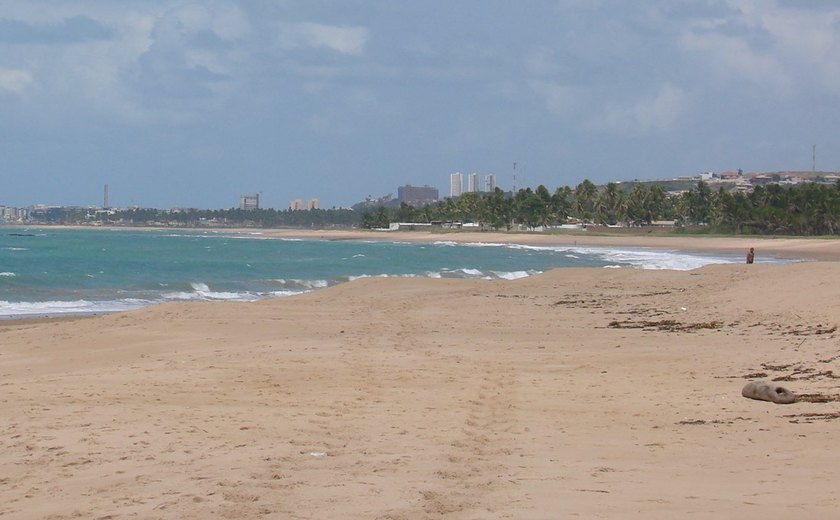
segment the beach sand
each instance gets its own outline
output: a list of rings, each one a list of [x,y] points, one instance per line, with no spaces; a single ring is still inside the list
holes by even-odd
[[[837,240],[773,242],[777,254],[836,260],[777,265],[716,265],[688,272],[617,269],[564,269],[513,281],[430,279],[364,279],[295,297],[251,303],[166,304],[133,312],[81,319],[1,322],[0,340],[0,518],[123,518],[464,519],[833,517],[839,508],[840,352]],[[791,405],[780,405],[740,397],[747,381],[776,379],[803,398]],[[759,263],[771,242],[711,239],[701,247],[678,246],[676,240],[657,247],[725,250],[756,242]]]
[[[840,239],[832,238],[768,237],[682,235],[665,232],[661,234],[647,233],[621,233],[611,234],[607,231],[593,232],[562,232],[554,233],[446,231],[429,232],[424,231],[314,230],[288,229],[248,229],[226,230],[212,230],[221,233],[233,231],[248,234],[258,234],[271,237],[334,240],[380,240],[414,242],[450,241],[457,243],[510,243],[541,246],[578,246],[647,248],[699,252],[720,252],[745,254],[750,247],[755,247],[758,261],[764,255],[778,258],[840,261]]]

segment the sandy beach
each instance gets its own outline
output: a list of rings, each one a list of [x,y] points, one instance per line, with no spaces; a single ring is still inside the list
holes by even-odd
[[[840,429],[840,297],[840,240],[628,236],[556,236],[467,233],[439,235],[415,232],[383,235],[386,240],[438,240],[648,247],[698,251],[757,251],[757,265],[714,265],[688,272],[623,269],[564,269],[512,281],[432,279],[364,279],[295,297],[249,303],[166,304],[126,313],[79,319],[1,322],[0,330],[0,517],[20,519],[110,518],[179,519],[233,518],[352,519],[760,518],[767,517],[831,518],[839,508],[840,455],[835,447]],[[800,396],[785,406],[741,397],[742,386],[752,380],[776,381]],[[299,238],[370,239],[370,233],[249,230]],[[785,265],[761,265],[762,254],[813,260]]]

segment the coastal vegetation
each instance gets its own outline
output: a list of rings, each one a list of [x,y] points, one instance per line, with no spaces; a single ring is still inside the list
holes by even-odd
[[[139,226],[224,227],[386,228],[393,223],[473,224],[490,230],[545,229],[567,224],[612,226],[634,228],[656,225],[674,226],[685,232],[703,232],[733,234],[840,235],[840,183],[826,184],[807,182],[789,186],[774,184],[756,186],[749,192],[714,189],[702,180],[682,192],[668,192],[660,183],[608,184],[599,187],[587,179],[573,188],[564,185],[551,192],[544,186],[520,189],[514,194],[497,189],[489,193],[468,193],[431,204],[417,207],[404,203],[391,207],[361,203],[351,208],[305,210],[301,211],[266,209],[251,210],[231,209],[208,210],[190,209],[165,210],[136,208],[128,209],[51,208],[31,212],[32,221],[43,223]]]
[[[508,196],[499,189],[489,194],[467,193],[456,199],[447,199],[436,204],[417,208],[405,204],[393,209],[380,208],[363,214],[360,226],[370,228],[387,227],[390,222],[471,222],[495,230],[523,227],[530,229],[544,228],[570,223],[633,227],[649,226],[655,223],[669,222],[676,226],[697,231],[744,234],[830,235],[840,234],[840,183],[830,185],[807,183],[786,187],[776,184],[757,186],[750,193],[723,189],[713,191],[708,183],[701,181],[685,192],[669,195],[661,185],[636,184],[628,189],[622,189],[615,182],[598,187],[587,179],[573,189],[567,186],[558,188],[552,193],[544,186],[519,190],[514,196]]]
[[[49,224],[88,225],[197,227],[258,227],[262,228],[295,227],[327,228],[332,227],[354,227],[359,219],[358,212],[348,209],[321,209],[301,211],[266,209],[249,210],[235,209],[180,209],[168,210],[149,208],[116,209],[92,211],[86,208],[63,208],[59,207],[32,211],[30,215],[31,221]]]

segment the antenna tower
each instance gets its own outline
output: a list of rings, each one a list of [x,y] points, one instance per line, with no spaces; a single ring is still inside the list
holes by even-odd
[[[514,196],[516,193],[516,167],[517,163],[515,162],[513,162],[513,189],[512,189]]]

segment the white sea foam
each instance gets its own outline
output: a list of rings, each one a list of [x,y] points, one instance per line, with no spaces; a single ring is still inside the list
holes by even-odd
[[[205,234],[183,233],[172,233],[160,235],[160,237],[175,238],[218,238],[220,235],[212,234]],[[226,238],[232,238],[231,236]]]
[[[30,248],[14,247],[6,247],[2,249],[8,251],[28,251],[29,249]]]
[[[195,282],[190,284],[193,289],[193,292],[181,291],[171,292],[163,294],[163,298],[167,300],[186,301],[254,301],[260,299],[259,295],[248,292],[238,292],[216,291],[211,290],[207,284],[199,282]]]
[[[585,254],[589,254],[611,263],[638,268],[647,269],[670,270],[690,270],[713,264],[722,264],[740,262],[740,257],[733,256],[693,254],[671,251],[648,249],[618,249],[592,248],[580,250]]]
[[[517,271],[513,272],[493,272],[494,275],[501,279],[511,280],[523,278],[530,276],[537,273],[531,273],[524,271]]]
[[[264,236],[257,234],[250,234],[248,235],[221,235],[217,238],[222,238],[238,240],[272,240],[272,237]]]
[[[0,301],[0,316],[13,317],[62,315],[90,314],[109,313],[133,310],[152,304],[151,301],[135,299],[124,299],[111,301],[92,301],[84,300],[64,301],[18,302]]]
[[[587,255],[608,263],[610,267],[630,267],[647,269],[690,270],[713,264],[739,263],[743,260],[740,255],[688,253],[678,251],[647,248],[619,248],[568,246],[537,246],[517,244],[498,244],[477,243],[473,244],[464,244],[474,247],[507,247],[511,249],[541,251],[562,253],[567,258],[579,258],[579,255]]]
[[[308,290],[282,290],[278,291],[272,291],[264,294],[264,296],[269,297],[286,297],[298,295],[307,293],[312,291]]]
[[[15,277],[17,276],[16,273],[12,272],[0,272],[0,277]]]
[[[293,279],[275,279],[274,281],[281,285],[293,288],[311,289],[324,288],[329,287],[329,281],[320,279],[315,280]]]

